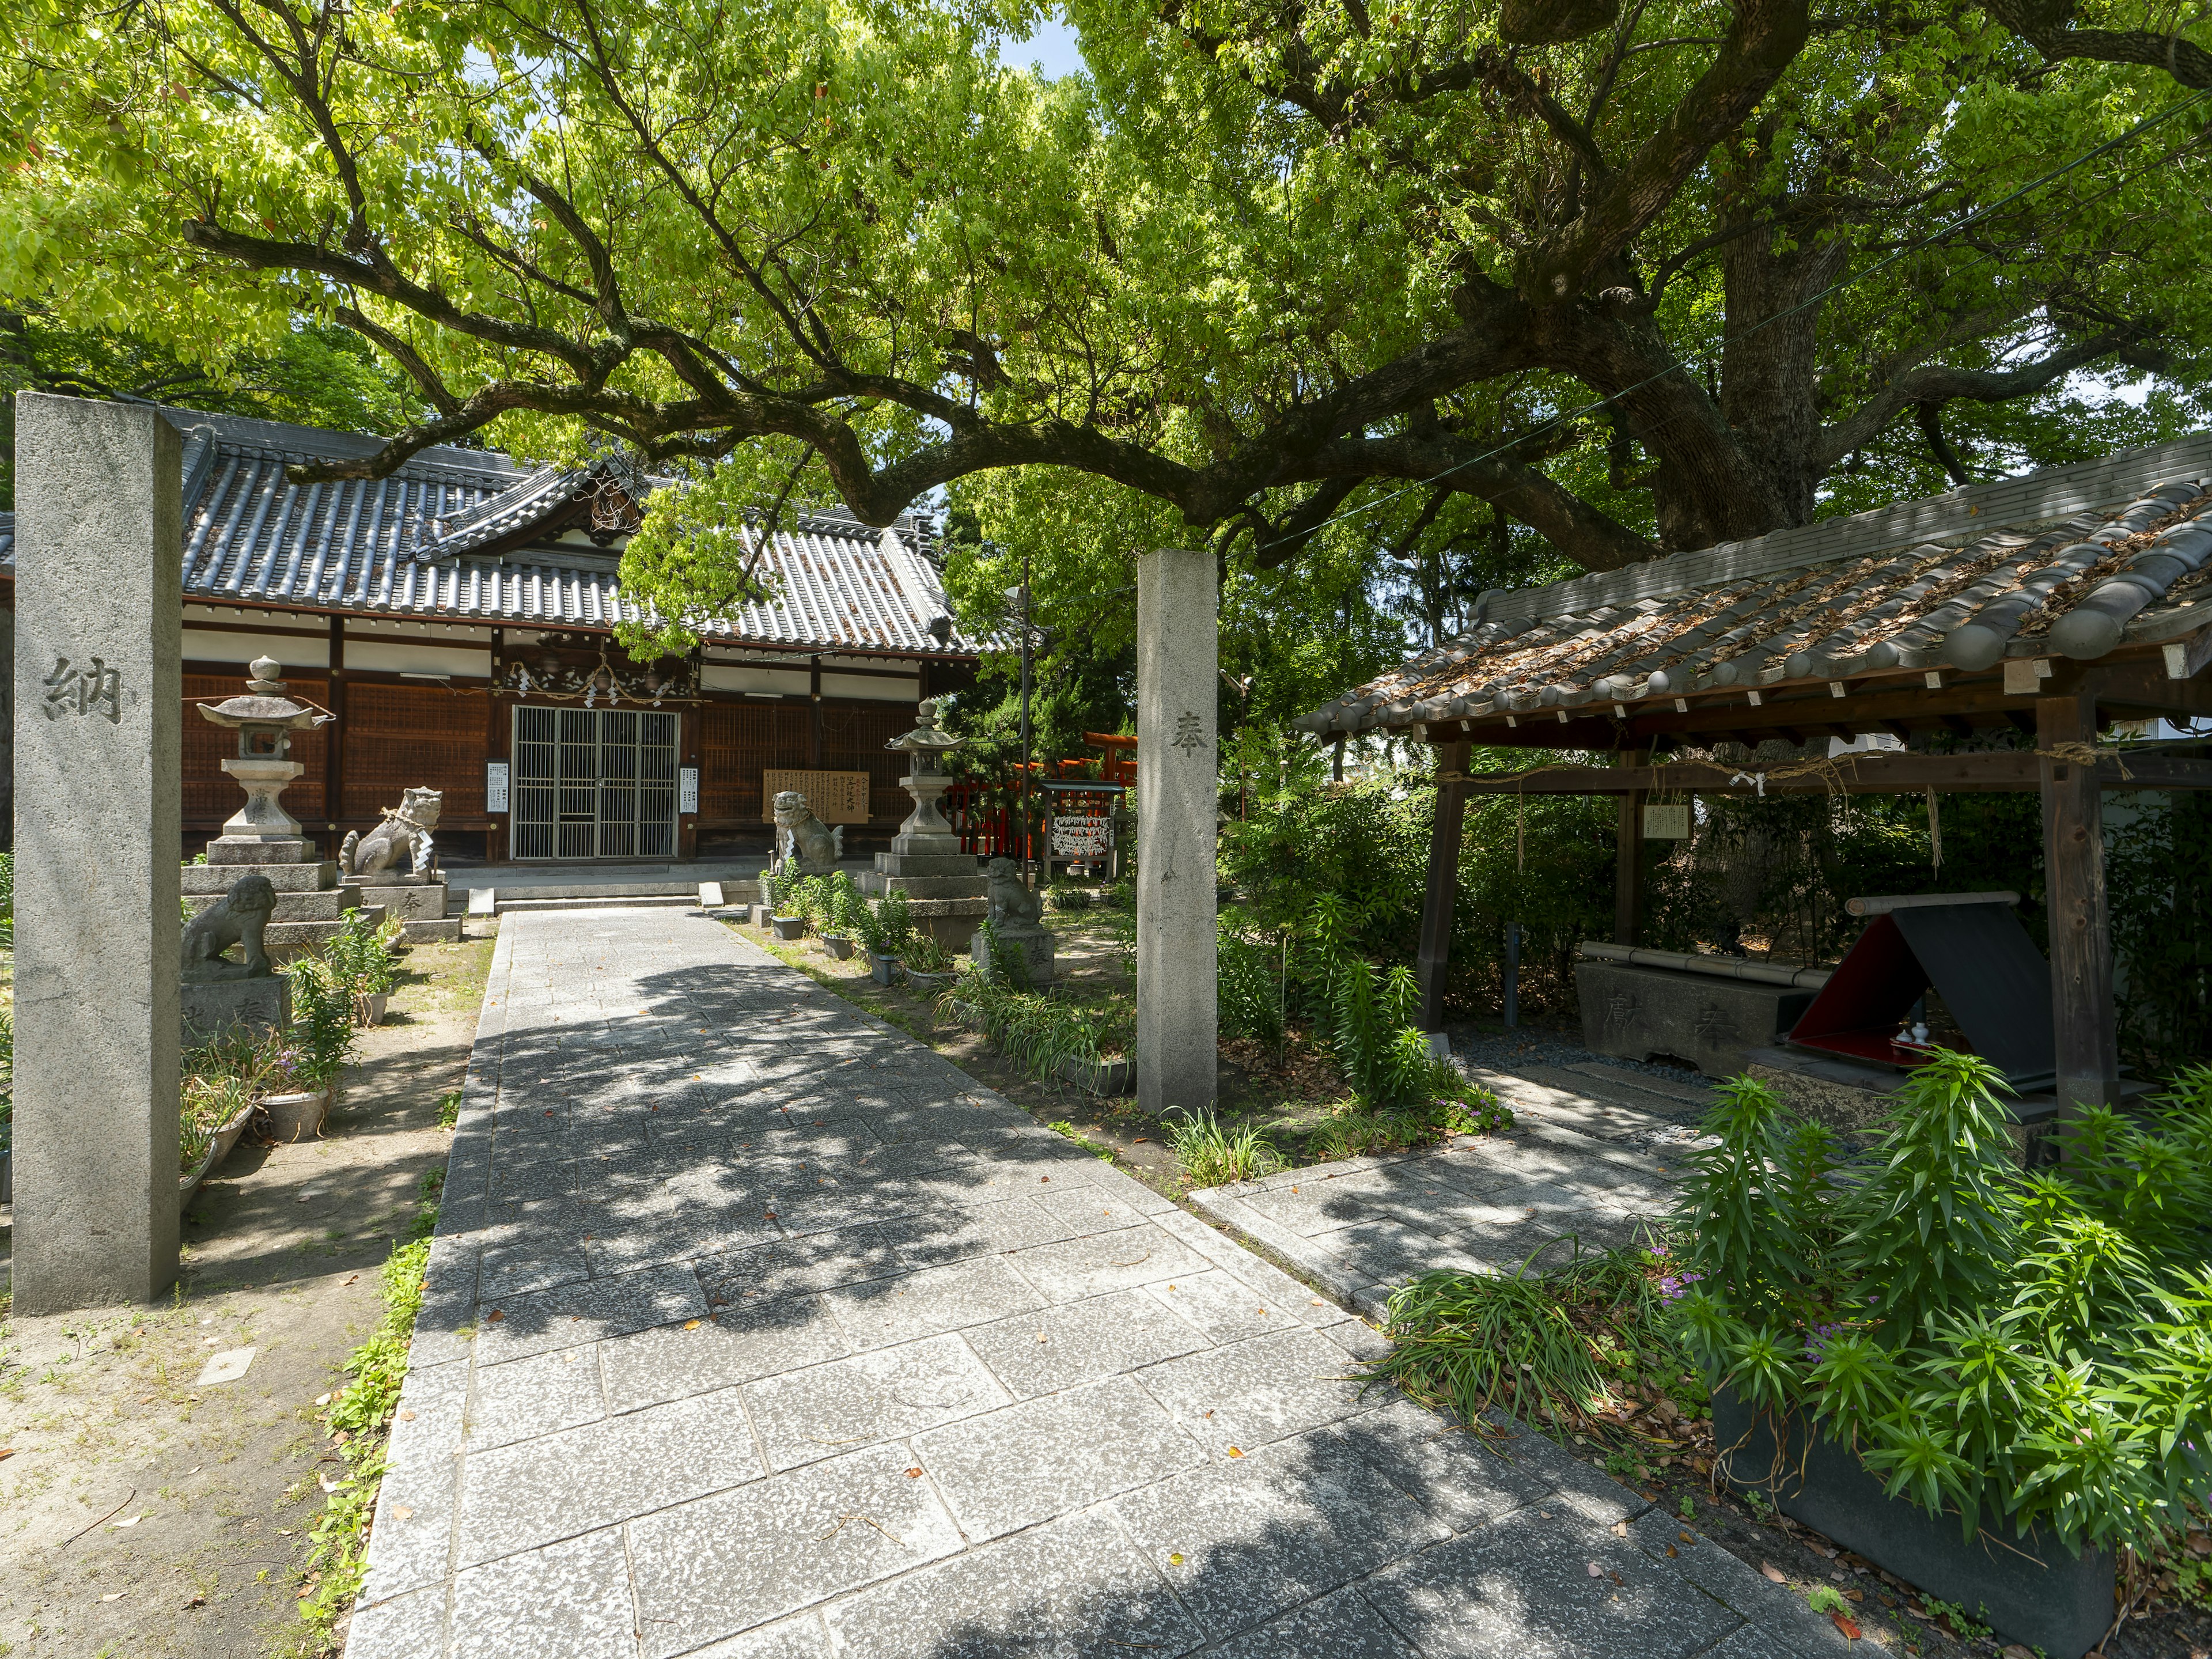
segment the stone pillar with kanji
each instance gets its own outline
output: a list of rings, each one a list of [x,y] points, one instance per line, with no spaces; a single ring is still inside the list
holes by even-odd
[[[1206,552],[1163,549],[1138,560],[1138,1094],[1140,1110],[1157,1115],[1211,1110],[1216,1099],[1218,1018],[1216,842],[1218,820],[1218,593],[1213,558]]]

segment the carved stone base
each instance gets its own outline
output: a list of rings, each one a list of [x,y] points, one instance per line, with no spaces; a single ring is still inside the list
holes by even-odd
[[[1020,952],[1029,985],[1038,989],[1053,982],[1056,975],[1054,935],[1042,927],[1006,924],[996,929],[1000,945]],[[970,936],[969,958],[988,977],[995,971],[985,931],[980,927]]]
[[[180,1020],[186,1043],[200,1042],[229,1027],[242,1026],[260,1030],[288,1027],[291,1018],[289,980],[284,976],[270,975],[259,977],[185,983],[179,988]]]

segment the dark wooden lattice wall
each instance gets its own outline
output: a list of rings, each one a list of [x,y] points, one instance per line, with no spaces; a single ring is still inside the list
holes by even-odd
[[[858,704],[825,702],[821,708],[822,738],[818,768],[812,758],[812,713],[805,703],[708,702],[701,712],[701,817],[702,823],[749,828],[760,824],[762,772],[772,769],[865,771],[869,775],[871,822],[896,824],[911,810],[911,801],[896,782],[904,771],[902,757],[883,747],[888,740],[914,727],[915,709],[906,703]]]
[[[436,686],[391,685],[349,680],[345,690],[343,812],[346,817],[375,819],[385,808],[398,806],[407,787],[441,789],[443,821],[481,818],[484,811],[484,774],[488,749],[483,694],[454,693]]]

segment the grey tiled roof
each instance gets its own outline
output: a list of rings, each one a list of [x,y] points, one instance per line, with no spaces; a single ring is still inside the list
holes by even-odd
[[[2058,468],[1547,586],[1485,594],[1474,629],[1301,718],[1299,726],[1325,734],[1589,705],[1623,705],[1732,687],[1755,688],[1905,670],[1988,671],[2006,656],[2100,659],[2128,647],[2172,639],[2212,623],[2212,434],[2086,464]]]
[[[644,617],[604,562],[576,547],[528,544],[534,526],[557,536],[560,518],[607,469],[523,471],[503,454],[439,446],[419,453],[386,480],[295,485],[284,474],[295,462],[364,455],[377,441],[296,426],[178,410],[165,411],[185,434],[184,591],[187,601],[240,601],[270,607],[485,624],[596,629]],[[702,626],[703,637],[717,642],[939,657],[970,657],[987,646],[955,630],[940,644],[927,626],[952,610],[930,551],[929,523],[908,514],[880,531],[839,514],[802,515],[764,550],[759,569],[769,586],[769,602],[746,605]],[[0,567],[13,567],[14,520],[0,514]],[[477,550],[520,539],[522,546],[494,557]]]

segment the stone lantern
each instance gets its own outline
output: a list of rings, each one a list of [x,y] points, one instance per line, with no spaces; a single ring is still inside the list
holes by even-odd
[[[278,799],[284,787],[304,771],[302,765],[290,759],[290,732],[313,728],[333,720],[333,715],[289,699],[278,662],[265,656],[252,662],[246,695],[231,697],[216,705],[198,704],[200,714],[211,722],[239,732],[238,754],[221,761],[222,769],[239,782],[247,794],[245,805],[222,825],[222,838],[230,842],[295,842],[302,836],[301,826],[284,811]]]

